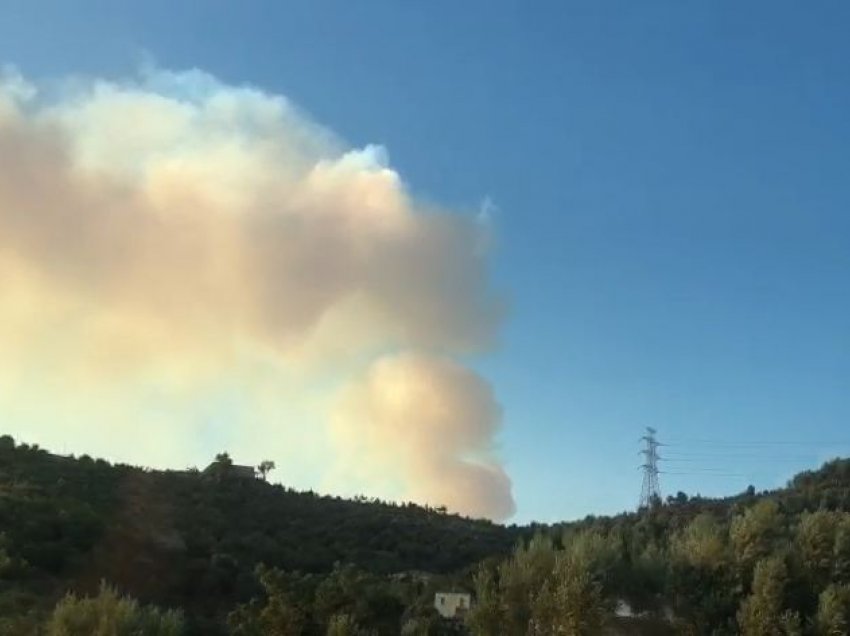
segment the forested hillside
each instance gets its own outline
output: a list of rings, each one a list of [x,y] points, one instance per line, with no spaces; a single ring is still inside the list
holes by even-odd
[[[425,578],[416,573],[446,574],[462,571],[488,556],[510,553],[518,532],[483,520],[472,520],[415,505],[320,496],[229,474],[226,461],[208,475],[193,471],[170,472],[150,471],[83,457],[75,459],[53,455],[42,449],[15,443],[8,435],[0,440],[0,617],[45,612],[69,588],[85,593],[97,592],[102,579],[146,603],[183,608],[196,633],[210,634],[223,629],[226,614],[240,602],[248,601],[262,589],[254,571],[258,564],[302,574],[312,583],[345,564],[353,572],[382,581],[414,581],[410,589],[419,591]]]
[[[785,489],[767,493],[745,492],[727,499],[688,498],[683,492],[643,511],[552,526],[506,527],[416,506],[323,497],[237,476],[223,456],[207,473],[149,471],[87,458],[63,458],[2,436],[0,446],[0,634],[88,635],[94,620],[121,623],[115,634],[412,634],[470,633],[487,635],[644,633],[649,634],[850,634],[850,460],[838,460],[795,477]],[[435,590],[471,590],[477,603],[463,621],[441,621],[431,607]]]
[[[808,634],[828,636],[850,635],[850,460],[834,460],[817,471],[798,474],[785,489],[757,494],[753,490],[722,500],[688,498],[683,492],[637,513],[608,517],[590,517],[580,522],[542,529],[528,545],[518,547],[510,558],[481,566],[475,577],[477,604],[467,622],[475,634],[579,634],[620,633],[770,636]]]

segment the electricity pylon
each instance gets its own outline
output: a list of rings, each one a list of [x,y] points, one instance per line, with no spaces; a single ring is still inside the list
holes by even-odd
[[[640,454],[644,455],[644,462],[640,467],[643,471],[643,478],[639,505],[639,509],[648,508],[656,501],[661,501],[661,495],[659,477],[658,460],[660,459],[658,452],[658,447],[663,444],[658,442],[655,436],[657,431],[653,428],[647,427],[647,434],[640,438],[645,444],[645,448],[640,451]]]

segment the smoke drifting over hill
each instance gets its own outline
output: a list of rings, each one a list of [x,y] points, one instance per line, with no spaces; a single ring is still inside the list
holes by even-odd
[[[179,461],[211,435],[208,420],[218,421],[215,440],[230,443],[244,456],[322,456],[328,468],[315,474],[331,487],[352,483],[381,496],[409,498],[467,513],[501,519],[514,512],[509,480],[492,453],[500,413],[487,383],[457,363],[455,356],[487,348],[503,312],[486,279],[486,227],[470,217],[438,210],[411,197],[379,146],[352,151],[281,98],[250,88],[228,86],[199,71],[180,73],[149,70],[128,81],[71,80],[40,88],[7,70],[0,91],[0,416],[54,444],[67,441],[152,464]]]

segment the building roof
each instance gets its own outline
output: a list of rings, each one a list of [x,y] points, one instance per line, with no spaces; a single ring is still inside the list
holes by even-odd
[[[245,465],[232,464],[227,467],[227,476],[245,479],[256,479],[256,472],[254,467]],[[219,463],[214,461],[204,469],[203,473],[207,475],[215,473],[219,470]]]

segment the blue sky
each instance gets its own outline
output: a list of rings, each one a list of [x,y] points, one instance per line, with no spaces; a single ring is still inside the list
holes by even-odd
[[[682,460],[661,477],[663,489],[717,494],[779,485],[794,472],[838,453],[849,454],[850,304],[850,186],[850,78],[849,5],[841,2],[657,2],[341,1],[289,2],[46,2],[6,0],[0,21],[0,58],[36,78],[85,73],[110,76],[131,73],[146,54],[166,68],[200,67],[230,83],[249,83],[288,97],[355,146],[381,143],[414,193],[469,211],[491,199],[498,246],[493,259],[494,284],[509,297],[512,309],[496,350],[473,361],[494,387],[505,412],[500,450],[513,480],[519,521],[569,518],[630,508],[639,494],[638,439],[644,426],[656,426],[662,441],[677,441],[667,455]]]

